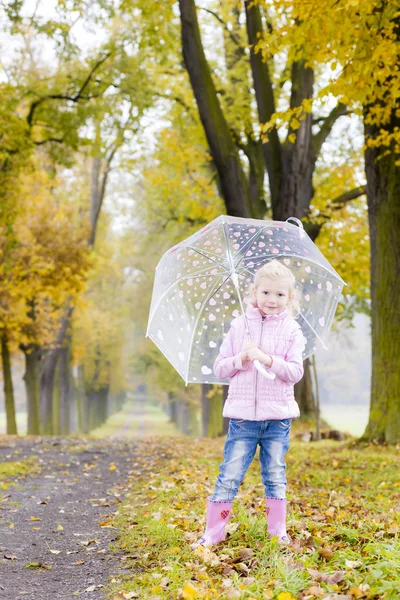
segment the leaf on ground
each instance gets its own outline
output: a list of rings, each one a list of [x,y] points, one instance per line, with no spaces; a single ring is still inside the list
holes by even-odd
[[[194,586],[189,582],[185,584],[185,585],[181,592],[180,597],[185,600],[191,600],[195,599],[200,598],[202,597],[202,593]]]
[[[30,519],[32,521],[39,521],[42,520],[38,517],[31,516]]]
[[[277,599],[278,600],[296,600],[296,598],[289,592],[282,592],[278,594]]]
[[[250,571],[249,567],[244,563],[242,562],[238,562],[240,563],[235,564],[235,569],[238,571],[247,575]]]
[[[338,571],[330,575],[331,574],[322,573],[317,570],[309,568],[307,570],[309,574],[310,574],[314,581],[321,582],[325,582],[329,584],[333,584],[338,583],[344,579],[345,573],[341,571]]]
[[[334,555],[332,550],[327,546],[322,546],[324,547],[318,548],[318,553],[319,553],[321,557],[325,558],[326,560],[330,560]]]
[[[104,586],[103,584],[99,584],[97,585],[92,585],[85,589],[84,591],[87,592],[92,592],[96,590],[98,588],[103,588]]]
[[[60,524],[58,524],[57,527],[57,531],[63,531],[64,529],[62,525]]]
[[[16,560],[17,558],[18,557],[14,554],[4,554],[4,557],[9,560]]]
[[[353,561],[349,560],[346,559],[345,562],[346,567],[350,568],[351,569],[355,569],[362,565],[363,564],[362,561],[358,560]]]

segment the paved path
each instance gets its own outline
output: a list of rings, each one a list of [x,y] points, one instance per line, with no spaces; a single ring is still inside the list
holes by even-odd
[[[84,600],[104,598],[104,587],[112,576],[123,572],[119,558],[109,550],[109,544],[116,536],[117,531],[112,525],[112,518],[127,490],[130,478],[137,472],[137,444],[133,441],[115,437],[107,440],[87,440],[80,438],[31,437],[27,438],[3,437],[0,443],[0,461],[16,461],[29,457],[36,457],[41,472],[16,481],[17,485],[4,491],[0,490],[0,598],[7,600],[26,598],[30,600],[51,600],[76,596]]]

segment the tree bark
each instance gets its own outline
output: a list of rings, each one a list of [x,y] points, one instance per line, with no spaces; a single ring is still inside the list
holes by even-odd
[[[49,350],[45,358],[40,379],[40,391],[41,417],[44,435],[52,435],[53,431],[53,393],[55,377],[55,371],[64,338],[73,310],[72,306],[68,306],[58,332],[56,342],[53,348]]]
[[[28,435],[40,435],[40,414],[39,391],[40,352],[40,350],[38,346],[32,344],[28,346],[19,346],[25,355],[25,372],[23,377],[25,385],[27,401],[27,431]]]
[[[259,120],[260,124],[264,124],[270,120],[275,111],[275,103],[274,92],[270,75],[268,64],[263,61],[262,52],[254,52],[254,47],[258,42],[263,33],[262,21],[259,4],[250,0],[245,0],[246,21],[248,40],[251,48],[250,53],[250,61],[254,84]],[[269,134],[267,139],[263,144],[263,151],[265,163],[268,175],[272,205],[273,209],[278,205],[280,197],[280,192],[283,174],[282,157],[282,149],[277,130],[274,128]]]
[[[68,435],[71,429],[70,424],[71,407],[70,404],[72,396],[71,395],[71,384],[70,361],[70,349],[71,339],[68,335],[67,344],[60,349],[59,360],[59,395],[60,417],[60,433],[63,435]]]
[[[232,139],[227,122],[223,114],[202,44],[194,0],[179,0],[181,22],[182,28],[182,40],[183,56],[197,104],[201,120],[219,177],[220,183],[228,214],[240,217],[251,217],[251,205],[247,182],[237,149]]]
[[[168,392],[169,417],[171,421],[177,425],[178,424],[177,409],[176,394],[172,392]]]
[[[201,386],[201,407],[202,437],[208,437],[209,433],[210,407],[210,399],[208,395],[212,388],[212,384],[204,384],[204,382]]]
[[[315,403],[314,399],[310,363],[309,359],[304,360],[304,374],[302,379],[295,386],[295,396],[299,406],[302,417],[309,417],[315,414]]]
[[[6,430],[8,435],[12,434],[17,435],[17,429],[15,405],[12,377],[10,355],[7,334],[3,333],[1,337],[2,364],[3,372],[3,381],[6,415],[7,425]]]
[[[365,165],[367,181],[367,197],[369,216],[371,260],[371,299],[372,357],[371,400],[369,421],[362,439],[393,444],[400,442],[400,216],[400,169],[396,162],[400,157],[393,144],[388,154],[388,147],[368,147],[365,153]],[[365,129],[366,139],[375,139],[381,132],[381,127],[366,125]],[[390,132],[400,127],[400,118],[393,112],[390,124],[383,127]]]

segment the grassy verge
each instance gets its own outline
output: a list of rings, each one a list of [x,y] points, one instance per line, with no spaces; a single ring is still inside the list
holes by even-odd
[[[7,490],[10,486],[15,485],[18,480],[26,477],[26,475],[37,471],[38,467],[36,458],[29,458],[29,459],[13,462],[6,462],[0,463],[0,490]]]
[[[110,594],[112,598],[171,599],[180,598],[306,600],[321,598],[332,600],[377,599],[400,600],[400,552],[399,531],[400,485],[398,471],[400,448],[383,448],[349,442],[340,443],[329,440],[307,444],[294,440],[288,456],[289,505],[288,530],[292,538],[291,546],[283,549],[266,537],[263,487],[260,480],[258,459],[253,462],[235,504],[227,541],[210,550],[191,551],[189,545],[203,532],[205,501],[213,488],[222,454],[223,440],[176,439],[141,441],[142,453],[171,456],[168,461],[153,465],[152,472],[133,471],[131,494],[121,507],[115,521],[119,531],[117,548],[125,551],[125,565],[132,573],[115,579]]]

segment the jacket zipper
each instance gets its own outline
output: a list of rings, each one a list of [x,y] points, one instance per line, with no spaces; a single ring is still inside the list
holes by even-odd
[[[255,399],[254,408],[255,406],[254,414],[254,418],[256,421],[257,411],[257,401],[258,381],[258,370],[256,370],[255,389]],[[261,329],[260,333],[259,342],[259,347],[261,347],[262,336],[263,332],[263,327],[265,319],[265,316],[263,316],[262,319]]]

